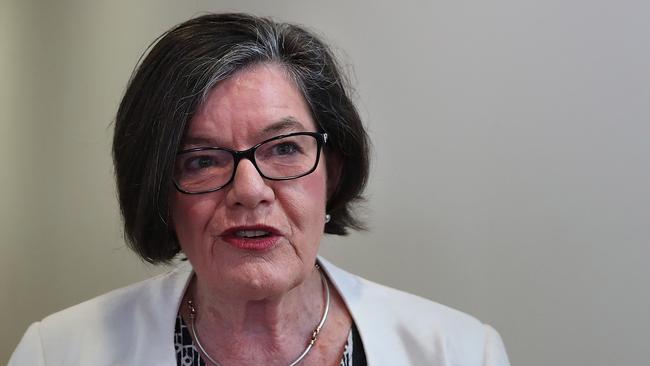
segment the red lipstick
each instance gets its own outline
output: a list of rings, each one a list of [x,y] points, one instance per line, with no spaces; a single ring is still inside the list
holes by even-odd
[[[232,227],[226,230],[220,235],[223,240],[229,244],[241,250],[256,251],[265,251],[273,248],[281,238],[281,236],[278,230],[272,227],[263,225],[249,225],[243,226]]]

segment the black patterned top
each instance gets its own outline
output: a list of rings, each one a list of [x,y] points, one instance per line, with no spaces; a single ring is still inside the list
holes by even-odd
[[[176,321],[174,338],[177,366],[206,366],[206,362],[202,358],[193,341],[188,327],[180,315],[178,315]],[[354,323],[348,335],[340,365],[341,366],[366,366],[365,352],[357,330]]]

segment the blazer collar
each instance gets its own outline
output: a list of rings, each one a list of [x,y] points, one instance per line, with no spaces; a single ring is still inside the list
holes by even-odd
[[[395,320],[377,302],[382,300],[368,285],[368,281],[344,271],[320,256],[317,259],[330,281],[340,294],[350,313],[356,325],[365,350],[368,365],[384,364],[387,356],[392,360],[403,360],[408,363],[408,356],[401,353],[402,347],[390,347],[402,342],[394,330]],[[164,364],[175,365],[175,354],[172,334],[174,333],[175,320],[185,291],[193,274],[193,270],[189,262],[183,262],[175,269],[167,274],[169,281],[163,281],[161,291],[156,292],[159,298],[155,299],[164,321],[156,329],[152,329],[151,335],[159,338],[159,342],[153,342],[149,344],[166,344],[165,348],[150,355],[150,360],[156,359],[162,362],[152,364]],[[390,354],[386,351],[387,344],[391,350]],[[174,363],[163,362],[172,359]]]
[[[343,299],[357,327],[365,352],[368,365],[377,365],[381,364],[402,365],[413,364],[403,345],[404,340],[400,336],[399,327],[403,326],[393,313],[387,310],[386,304],[388,299],[385,291],[377,291],[385,288],[341,269],[319,256],[318,261]]]

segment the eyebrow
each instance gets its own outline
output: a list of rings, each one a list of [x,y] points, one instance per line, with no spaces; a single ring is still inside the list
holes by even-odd
[[[263,129],[262,130],[259,135],[268,135],[272,133],[284,133],[292,131],[301,130],[305,128],[301,123],[292,116],[288,116],[283,118],[279,121],[268,126]]]
[[[305,126],[292,116],[288,116],[268,126],[264,127],[261,131],[256,134],[256,140],[261,141],[271,137],[277,134],[281,134],[305,130]],[[212,146],[217,147],[221,145],[212,137],[196,136],[185,136],[182,142],[181,149],[185,149],[190,146]]]

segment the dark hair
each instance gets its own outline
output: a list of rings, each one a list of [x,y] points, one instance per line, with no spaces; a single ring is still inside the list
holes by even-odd
[[[172,176],[174,160],[188,123],[213,87],[237,72],[260,63],[273,63],[283,66],[301,91],[307,102],[318,127],[330,136],[325,153],[336,157],[341,165],[339,184],[332,191],[327,203],[327,211],[331,216],[331,221],[325,225],[325,233],[345,235],[350,228],[363,230],[363,225],[352,212],[353,202],[360,200],[368,177],[369,163],[369,142],[356,108],[350,98],[347,84],[329,48],[313,34],[298,26],[244,14],[209,14],[189,20],[171,29],[159,37],[134,72],[119,107],[116,118],[113,145],[113,155],[120,206],[125,228],[125,237],[130,246],[144,259],[152,263],[169,262],[181,249],[170,223],[169,197],[173,189]]]

